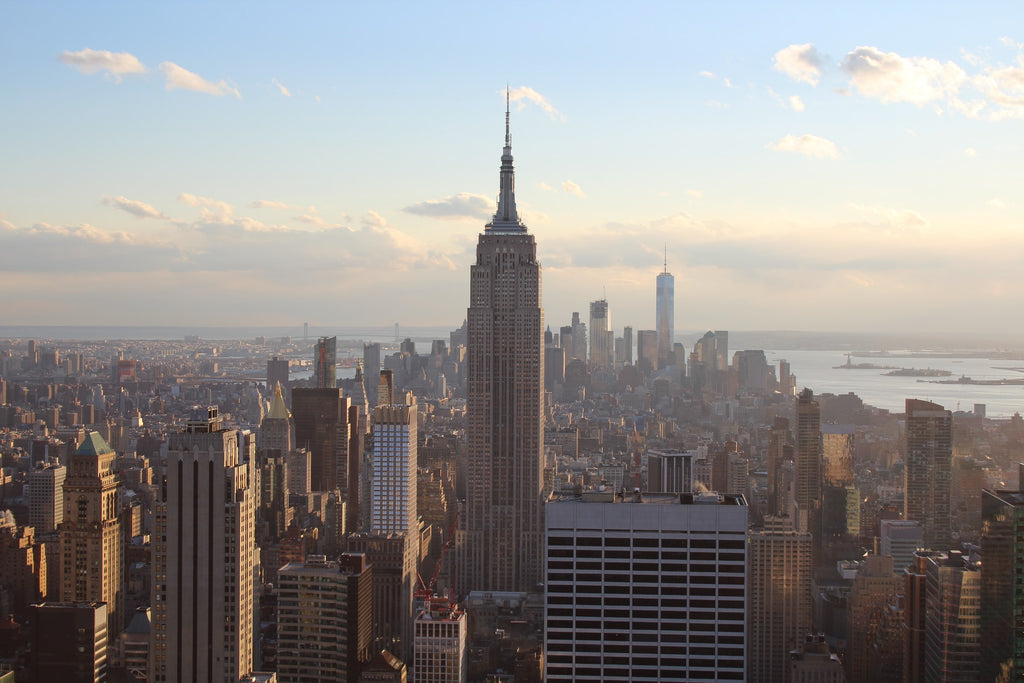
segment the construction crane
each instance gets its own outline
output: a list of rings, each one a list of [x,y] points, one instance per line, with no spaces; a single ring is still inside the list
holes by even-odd
[[[445,557],[454,539],[459,519],[459,511],[456,511],[455,516],[449,528],[437,562],[428,583],[425,583],[421,575],[417,572],[417,578],[420,588],[414,593],[414,597],[418,600],[422,600],[424,604],[429,604],[432,600],[435,587],[439,576],[444,564]],[[448,592],[453,593],[454,586]],[[451,594],[448,600],[452,603]]]

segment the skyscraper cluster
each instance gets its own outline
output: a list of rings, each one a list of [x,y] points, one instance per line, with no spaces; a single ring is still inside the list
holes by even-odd
[[[255,371],[222,378],[213,349],[203,361],[216,382],[177,379],[167,392],[148,391],[162,370],[115,353],[101,369],[108,382],[67,398],[76,415],[110,409],[102,432],[60,420],[55,387],[11,389],[26,400],[0,417],[35,432],[17,443],[25,523],[0,515],[0,610],[30,624],[34,646],[24,665],[36,680],[103,680],[109,670],[153,681],[464,681],[470,678],[565,681],[706,680],[784,681],[1011,680],[1024,676],[1024,485],[971,489],[981,503],[957,493],[956,481],[995,482],[987,463],[952,457],[959,426],[987,429],[983,409],[966,418],[928,401],[909,399],[901,416],[867,409],[857,397],[799,391],[786,360],[774,367],[763,349],[729,350],[729,331],[707,331],[686,354],[674,331],[674,277],[665,264],[655,280],[655,329],[612,328],[611,304],[604,295],[555,331],[545,328],[538,244],[518,214],[508,105],[496,211],[478,237],[464,325],[420,356],[415,339],[395,339],[396,354],[381,356],[387,342],[358,342],[350,373],[339,380],[338,337],[302,340],[313,361],[302,380],[290,376],[289,361],[277,355]],[[159,436],[143,425],[186,399],[194,409]],[[53,368],[60,355],[31,346],[23,368]],[[999,435],[1008,452],[1024,442],[1024,421],[1016,417]],[[10,439],[3,438],[0,496],[12,496]],[[9,387],[0,379],[0,405]]]

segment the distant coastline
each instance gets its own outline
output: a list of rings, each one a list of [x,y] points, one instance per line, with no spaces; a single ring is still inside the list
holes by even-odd
[[[766,349],[812,351],[835,351],[861,358],[999,358],[1005,360],[1024,360],[1024,334],[1012,334],[977,332],[972,334],[956,333],[941,334],[790,331],[729,330],[729,352],[745,349]],[[194,335],[206,340],[251,339],[257,337],[289,337],[294,340],[303,338],[303,324],[292,325],[249,325],[243,326],[159,325],[0,325],[0,339],[73,340],[91,341],[106,340],[175,340]],[[308,337],[333,336],[349,340],[394,341],[394,323],[379,325],[323,325],[310,323]],[[448,338],[450,332],[462,325],[464,315],[446,324],[426,325],[400,325],[398,339],[411,338],[417,341]],[[687,352],[707,330],[675,330],[675,341],[683,344]],[[545,323],[554,333],[569,320],[545,316]],[[633,330],[648,329],[646,325],[633,323]],[[620,320],[621,324],[629,325],[631,320]]]

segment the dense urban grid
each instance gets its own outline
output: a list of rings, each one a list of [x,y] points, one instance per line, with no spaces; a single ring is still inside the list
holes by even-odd
[[[730,350],[728,331],[709,331],[688,349],[675,338],[674,281],[666,258],[653,286],[657,313],[652,329],[613,328],[607,299],[589,302],[589,317],[545,324],[537,246],[517,210],[508,108],[496,212],[479,237],[464,324],[426,347],[410,338],[388,342],[308,337],[164,341],[0,340],[0,681],[307,682],[350,681],[991,681],[1024,679],[1024,438],[1024,418],[989,419],[982,404],[965,413],[908,396],[903,414],[872,407],[853,394],[820,394],[799,385],[787,361],[770,365],[762,349]]]

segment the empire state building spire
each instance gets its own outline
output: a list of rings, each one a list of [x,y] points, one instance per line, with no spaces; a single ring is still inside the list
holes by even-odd
[[[500,188],[496,212],[491,223],[486,225],[486,231],[511,232],[525,232],[526,227],[518,217],[515,200],[514,187],[514,173],[513,158],[511,148],[509,93],[508,87],[506,93],[506,128],[505,143],[501,159],[500,176]]]

